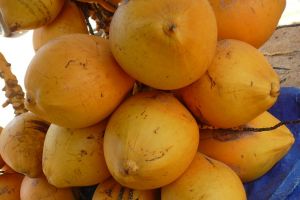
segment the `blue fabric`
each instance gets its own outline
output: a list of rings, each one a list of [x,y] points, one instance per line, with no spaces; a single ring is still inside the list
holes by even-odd
[[[300,139],[299,141],[300,133],[300,124],[295,125],[288,125],[288,127],[295,136],[295,142],[291,149],[285,157],[272,168],[269,172],[259,179],[255,181],[245,184],[246,191],[249,200],[300,200]],[[279,119],[283,121],[288,120],[294,120],[300,118],[300,88],[288,88],[281,88],[281,93],[276,103],[270,110],[271,113]]]

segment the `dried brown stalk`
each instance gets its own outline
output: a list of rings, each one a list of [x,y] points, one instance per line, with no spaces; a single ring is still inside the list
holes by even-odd
[[[12,36],[10,35],[12,34],[9,28],[5,22],[3,18],[3,16],[1,12],[1,9],[0,11],[0,33],[3,31],[4,34],[2,34],[6,37]]]
[[[1,106],[5,107],[10,104],[13,106],[15,115],[18,115],[27,112],[27,111],[24,105],[24,93],[21,87],[18,83],[18,81],[16,77],[11,71],[10,65],[6,60],[4,56],[0,53],[0,76],[5,82],[5,86],[3,89],[7,98],[6,102]]]
[[[296,27],[300,26],[300,23],[294,23],[292,24],[285,25],[281,25],[277,27],[275,28],[277,29],[285,28],[292,27]]]
[[[282,121],[278,123],[273,126],[269,127],[262,127],[256,128],[252,127],[240,126],[242,127],[224,128],[218,128],[216,127],[203,124],[199,124],[199,128],[203,130],[217,130],[221,131],[236,132],[259,132],[270,131],[278,128],[284,125],[296,124],[300,124],[300,119],[295,119],[297,120],[292,120]]]
[[[104,38],[108,38],[109,32],[109,28],[112,17],[117,7],[117,5],[115,5],[108,0],[103,0],[102,2],[98,3],[90,3],[78,1],[74,1],[81,10],[85,17],[85,21],[89,30],[90,34],[100,36]],[[96,23],[96,27],[92,27],[90,19],[91,20],[92,20]]]
[[[109,34],[109,27],[112,19],[113,13],[109,11],[108,11],[100,5],[98,4],[93,4],[92,7],[94,12],[94,16],[92,17],[95,21],[97,25],[96,30],[101,33],[102,32],[104,32],[107,37]]]
[[[85,19],[85,22],[88,28],[89,33],[92,35],[94,35],[94,31],[92,26],[89,20],[90,15],[91,15],[90,9],[90,5],[91,4],[78,1],[75,1],[75,2],[77,6],[81,11]]]

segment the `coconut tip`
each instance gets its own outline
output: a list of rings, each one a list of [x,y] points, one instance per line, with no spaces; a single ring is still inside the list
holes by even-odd
[[[273,82],[271,83],[270,96],[276,98],[279,96],[280,92],[280,84]]]
[[[136,162],[132,160],[126,160],[123,164],[123,170],[124,174],[129,175],[131,175],[136,174],[139,168]]]

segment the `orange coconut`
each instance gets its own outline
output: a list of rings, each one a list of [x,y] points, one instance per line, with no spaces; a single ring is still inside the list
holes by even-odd
[[[226,128],[243,125],[256,117],[265,111],[273,105],[277,99],[280,89],[279,77],[262,53],[252,46],[244,42],[236,40],[223,40],[218,43],[217,51],[213,61],[204,76],[197,81],[179,91],[186,104],[198,119],[204,123],[212,125],[217,127]]]
[[[126,72],[137,80],[149,86],[160,89],[177,89],[188,85],[200,78],[205,72],[213,58],[215,52],[217,37],[217,30],[215,17],[212,9],[208,1],[190,0],[163,0],[141,1],[136,0],[134,1],[125,1],[119,6],[114,15],[110,27],[110,45],[114,56],[120,65]]]
[[[238,132],[234,132],[218,130],[202,130],[203,136],[200,140],[199,145],[199,151],[213,158],[223,162],[232,168],[239,176],[243,182],[247,182],[252,181],[260,177],[270,170],[290,149],[295,140],[293,135],[286,126],[282,126],[273,130],[261,132],[254,132],[248,131]],[[269,112],[265,112],[246,124],[245,127],[252,128],[271,127],[281,122],[273,116]]]
[[[173,200],[178,199],[182,200],[199,199],[204,199],[211,200],[209,199],[222,200],[245,200],[247,199],[245,190],[241,181],[234,171],[226,165],[219,161],[210,158],[198,152],[195,157],[193,161],[183,175],[176,180],[170,184],[162,188],[161,193],[161,200]]]
[[[78,129],[73,129],[61,127],[54,124],[51,125],[48,131],[45,139],[43,155],[43,171],[49,183],[60,188],[64,187],[83,186],[87,186],[97,184],[107,179],[110,175],[104,159],[103,148],[103,137],[106,126],[106,121],[102,122],[90,127]]]
[[[59,13],[64,4],[65,0],[28,0],[24,1],[16,0],[0,0],[0,13],[4,20],[4,22],[11,31],[15,31],[33,29],[37,28],[49,23],[55,19]]]
[[[62,188],[64,189],[54,187],[54,186],[48,183],[46,178],[42,176],[43,177],[36,178],[24,177],[24,178],[21,185],[20,192],[20,196],[21,200],[75,200],[75,198],[72,192],[72,188]]]
[[[224,1],[216,0],[209,0],[214,10],[217,19],[218,29],[218,35],[219,39],[236,39],[244,41],[256,47],[260,47],[264,43],[267,41],[274,31],[277,25],[282,14],[286,4],[286,0],[222,0]]]
[[[184,172],[191,162],[197,150],[198,143],[199,133],[198,127],[196,121],[186,108],[171,94],[156,91],[140,93],[128,99],[118,107],[118,108],[111,116],[106,129],[104,137],[104,154],[107,165],[112,175],[118,182],[124,186],[135,189],[142,190],[157,188],[170,183],[176,179]]]
[[[45,135],[50,124],[30,112],[26,112],[15,117],[5,126],[0,137],[0,152],[5,163],[11,167],[15,171],[26,175],[32,177],[39,177],[42,173],[42,155]]]
[[[79,8],[77,7],[75,3],[68,0],[65,4],[60,13],[55,19],[54,21],[49,24],[46,25],[36,29],[33,32],[33,40],[32,38],[34,50],[37,51],[39,48],[50,40],[59,36],[67,34],[76,33],[84,33],[88,34],[87,26],[83,15]]]
[[[16,173],[10,173],[6,174],[1,174],[0,177],[0,200],[19,200],[20,198],[20,188],[24,175],[23,175]]]
[[[52,40],[42,47],[33,58],[27,70],[25,78],[26,100],[25,105],[29,110],[48,121],[64,127],[73,128],[78,128],[87,127],[97,123],[106,118],[117,107],[133,86],[134,80],[123,71],[115,61],[111,53],[107,40],[99,37],[85,34],[69,34]]]

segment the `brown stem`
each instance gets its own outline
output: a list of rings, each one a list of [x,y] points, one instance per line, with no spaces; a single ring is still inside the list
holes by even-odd
[[[107,37],[109,34],[109,28],[111,21],[113,13],[105,9],[105,8],[98,4],[92,4],[92,7],[95,13],[95,15],[97,18],[97,20],[95,20],[98,26],[98,31],[102,29],[105,33]]]
[[[131,95],[134,95],[141,92],[145,92],[154,91],[155,89],[148,86],[140,82],[136,81],[132,90]],[[166,90],[165,92],[167,92]]]
[[[262,127],[258,128],[248,127],[243,127],[225,128],[219,128],[212,126],[210,126],[202,124],[199,125],[199,128],[203,130],[218,130],[222,131],[239,132],[259,132],[270,131],[278,128],[284,125],[296,124],[300,124],[300,119],[298,119],[294,120],[282,121],[278,123],[273,126],[269,127]]]
[[[11,71],[10,65],[6,60],[4,56],[3,56],[0,51],[0,76],[5,82],[5,86],[3,89],[7,98],[6,102],[1,106],[5,107],[10,104],[13,106],[15,115],[18,115],[27,112],[27,111],[24,104],[24,93],[21,87],[18,83],[18,81],[16,77]]]
[[[7,37],[11,36],[12,33],[11,32],[9,28],[3,18],[3,16],[1,12],[0,10],[0,34],[2,30],[4,32],[4,36]]]
[[[104,38],[108,38],[109,30],[110,23],[113,15],[118,5],[113,4],[111,1],[105,0],[100,1],[102,2],[92,3],[82,2],[73,0],[81,10],[84,15],[86,24],[89,30],[90,34],[94,35],[98,35]],[[97,26],[93,28],[90,23],[90,17],[96,22]]]
[[[115,4],[110,1],[112,0],[102,0],[104,1],[116,10],[118,7],[118,5],[115,5]]]
[[[81,2],[75,1],[76,4],[79,8],[83,14],[85,19],[85,22],[88,28],[90,34],[93,35],[94,35],[94,32],[89,20],[90,15],[89,14],[89,4]]]
[[[115,11],[118,7],[119,6],[111,2],[111,0],[101,0],[96,3],[98,4],[104,9],[109,12],[114,13]]]
[[[277,27],[275,28],[277,29],[285,28],[292,27],[296,27],[300,26],[300,23],[294,23],[292,24],[285,25],[281,25]]]

